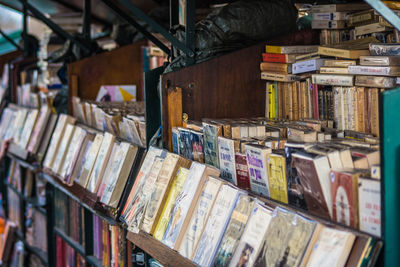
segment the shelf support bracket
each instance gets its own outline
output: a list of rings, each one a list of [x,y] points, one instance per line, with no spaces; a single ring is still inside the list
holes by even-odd
[[[366,2],[381,15],[391,24],[398,30],[400,31],[400,20],[399,16],[395,13],[383,3],[379,0],[365,0],[365,2]]]

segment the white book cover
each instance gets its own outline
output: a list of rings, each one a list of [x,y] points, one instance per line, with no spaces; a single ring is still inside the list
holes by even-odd
[[[260,203],[256,203],[252,212],[249,218],[245,229],[241,237],[238,245],[232,257],[232,259],[229,265],[230,267],[243,266],[253,266],[259,251],[270,222],[272,218],[272,211],[264,206]]]
[[[206,166],[202,164],[197,162],[193,162],[190,168],[189,172],[182,190],[177,197],[174,207],[171,214],[171,218],[166,229],[162,242],[169,247],[173,248],[178,237],[189,209],[193,200],[195,194],[197,190],[206,167]]]
[[[60,143],[58,151],[57,150],[52,168],[52,170],[57,174],[59,174],[61,170],[62,165],[69,145],[75,129],[75,125],[67,124],[65,131]]]
[[[86,131],[79,127],[75,127],[75,130],[69,147],[68,148],[67,152],[60,174],[61,177],[66,177],[66,176],[71,174],[72,172],[74,159],[77,155],[78,154],[81,147],[83,141],[86,135]]]
[[[323,85],[342,86],[353,86],[354,84],[354,76],[352,75],[342,75],[322,74],[313,74],[312,77],[312,83],[315,84]]]
[[[26,119],[26,118],[28,114],[28,110],[24,108],[20,108],[22,109],[18,110],[18,115],[16,120],[15,121],[15,125],[16,129],[13,136],[14,140],[14,142],[18,144],[20,142],[21,138],[21,136]]]
[[[51,168],[51,165],[55,156],[56,149],[58,148],[58,143],[61,136],[63,135],[64,129],[66,122],[67,116],[64,114],[60,114],[58,118],[57,124],[52,136],[51,140],[46,153],[45,160],[43,165],[48,168]]]
[[[322,13],[312,13],[312,20],[327,20],[325,21],[334,20],[347,20],[348,18],[348,14],[350,13],[344,12],[324,12]]]
[[[272,149],[268,149],[265,147],[253,145],[245,145],[245,148],[249,172],[250,182],[251,191],[262,196],[270,197],[268,175],[267,170],[266,153],[268,153],[264,150],[269,150],[270,153]]]
[[[197,244],[200,239],[202,233],[207,221],[210,212],[213,206],[219,190],[222,183],[220,180],[210,177],[208,177],[203,187],[201,195],[191,219],[188,227],[185,233],[181,244],[179,249],[179,253],[183,256],[187,258],[192,259],[193,254],[195,250]]]
[[[96,134],[95,138],[89,150],[83,166],[82,171],[79,182],[82,186],[86,188],[88,183],[88,180],[92,171],[95,162],[99,151],[100,149],[103,138],[103,134]]]
[[[396,67],[380,66],[365,66],[358,65],[354,66],[348,66],[348,68],[349,74],[362,75],[367,75],[386,76],[390,76],[393,74],[392,73],[396,75],[400,74],[398,70],[400,69],[400,68]]]
[[[236,185],[237,185],[236,169],[235,164],[235,157],[234,140],[222,137],[218,137],[218,150],[219,154],[220,170],[221,171],[220,176],[224,179]]]
[[[369,233],[378,237],[382,236],[381,235],[381,181],[367,178],[359,178],[359,216],[360,230]]]
[[[22,133],[19,141],[18,144],[21,148],[26,149],[27,146],[31,137],[34,126],[36,122],[38,114],[39,113],[37,109],[34,109],[30,111],[26,117],[25,123],[23,127]]]
[[[200,266],[211,266],[213,260],[215,256],[220,242],[222,238],[228,223],[233,210],[237,202],[240,191],[232,186],[227,184],[223,184],[218,194],[208,220],[198,244],[196,251],[193,258],[193,261]]]
[[[292,65],[292,70],[293,74],[304,73],[308,72],[312,72],[318,70],[324,65],[325,59],[312,59],[308,60],[297,62]]]

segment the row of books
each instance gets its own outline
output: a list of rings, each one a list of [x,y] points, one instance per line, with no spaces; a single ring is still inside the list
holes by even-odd
[[[79,122],[97,129],[100,131],[106,131],[125,140],[142,146],[146,146],[146,125],[144,115],[144,102],[105,102],[81,101],[78,97],[73,97],[74,116]]]
[[[129,231],[137,232],[141,230],[150,234],[170,248],[178,251],[181,255],[190,259],[200,266],[256,266],[277,265],[284,262],[289,266],[345,266],[354,262],[369,261],[376,250],[376,239],[370,236],[357,234],[343,229],[329,227],[320,221],[310,218],[305,215],[278,207],[274,208],[263,203],[225,180],[218,178],[220,171],[213,167],[196,162],[192,162],[178,155],[151,146],[147,153],[121,216],[121,220],[127,225]],[[248,155],[255,164],[250,167],[248,172],[261,175],[255,179],[258,185],[263,183],[262,170],[256,166],[259,160],[256,155]],[[270,173],[274,180],[282,179],[281,174],[275,175],[280,169],[276,165]],[[350,218],[350,206],[341,206],[339,214],[345,214]],[[361,252],[354,246],[355,242],[361,242],[363,249],[369,249],[369,253]],[[252,149],[263,149],[256,145],[245,145],[250,154]],[[287,187],[277,182],[274,190],[281,190],[277,187]],[[351,201],[344,191],[341,196]],[[312,192],[312,187],[304,190]],[[320,160],[325,157],[315,157]],[[329,171],[329,164],[325,171]],[[302,159],[303,154],[298,153]]]
[[[81,267],[86,266],[86,261],[82,255],[74,250],[74,249],[59,236],[56,236],[56,255],[55,255],[57,260],[56,263],[56,267],[63,267],[72,266]]]

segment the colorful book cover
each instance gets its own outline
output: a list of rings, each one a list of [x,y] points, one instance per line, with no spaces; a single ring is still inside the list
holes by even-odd
[[[267,157],[269,186],[270,192],[270,197],[275,200],[279,201],[283,203],[288,204],[287,182],[286,175],[286,168],[285,159],[282,155],[274,154],[269,154]]]
[[[250,190],[250,182],[249,171],[247,165],[247,158],[245,154],[237,153],[235,153],[235,163],[237,182],[237,186],[242,189],[246,190]]]
[[[182,128],[178,128],[178,133],[179,143],[178,141],[179,147],[179,151],[180,155],[187,159],[194,160],[193,155],[193,147],[192,142],[191,133],[189,129]]]
[[[192,130],[190,132],[190,142],[192,146],[192,156],[193,160],[197,161],[201,163],[204,163],[204,149],[203,151],[204,145],[203,138],[203,134],[204,133]]]
[[[232,184],[238,185],[237,177],[236,176],[235,155],[234,140],[222,137],[218,137],[218,145],[219,159],[220,165],[221,177],[229,182],[234,183]]]
[[[381,234],[381,181],[373,179],[365,178],[359,178],[359,212],[360,226],[360,230],[374,235],[380,238]]]
[[[249,172],[251,191],[262,196],[270,197],[269,187],[266,158],[268,153],[271,153],[271,149],[260,145],[246,144],[245,147]]]
[[[136,85],[104,85],[102,86],[101,86],[96,98],[96,101],[105,102],[119,102],[132,101],[136,101]]]
[[[213,166],[217,168],[219,168],[219,153],[218,140],[218,136],[220,136],[222,131],[221,126],[206,122],[203,122],[204,144],[204,149],[205,163]]]

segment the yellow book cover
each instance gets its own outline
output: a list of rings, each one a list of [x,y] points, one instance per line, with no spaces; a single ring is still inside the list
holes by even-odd
[[[182,189],[189,171],[189,169],[181,167],[178,171],[171,188],[158,221],[157,222],[156,227],[153,234],[154,238],[160,241],[162,240],[169,221],[172,209],[176,198]]]
[[[288,200],[287,185],[285,159],[282,155],[274,154],[268,154],[267,157],[268,176],[269,182],[270,197],[275,200],[279,201],[283,203],[288,204]]]
[[[272,53],[281,54],[282,52],[282,47],[280,46],[276,46],[266,45],[266,53]]]
[[[270,114],[270,118],[276,118],[275,105],[275,85],[274,83],[270,83],[269,86],[269,102]]]

